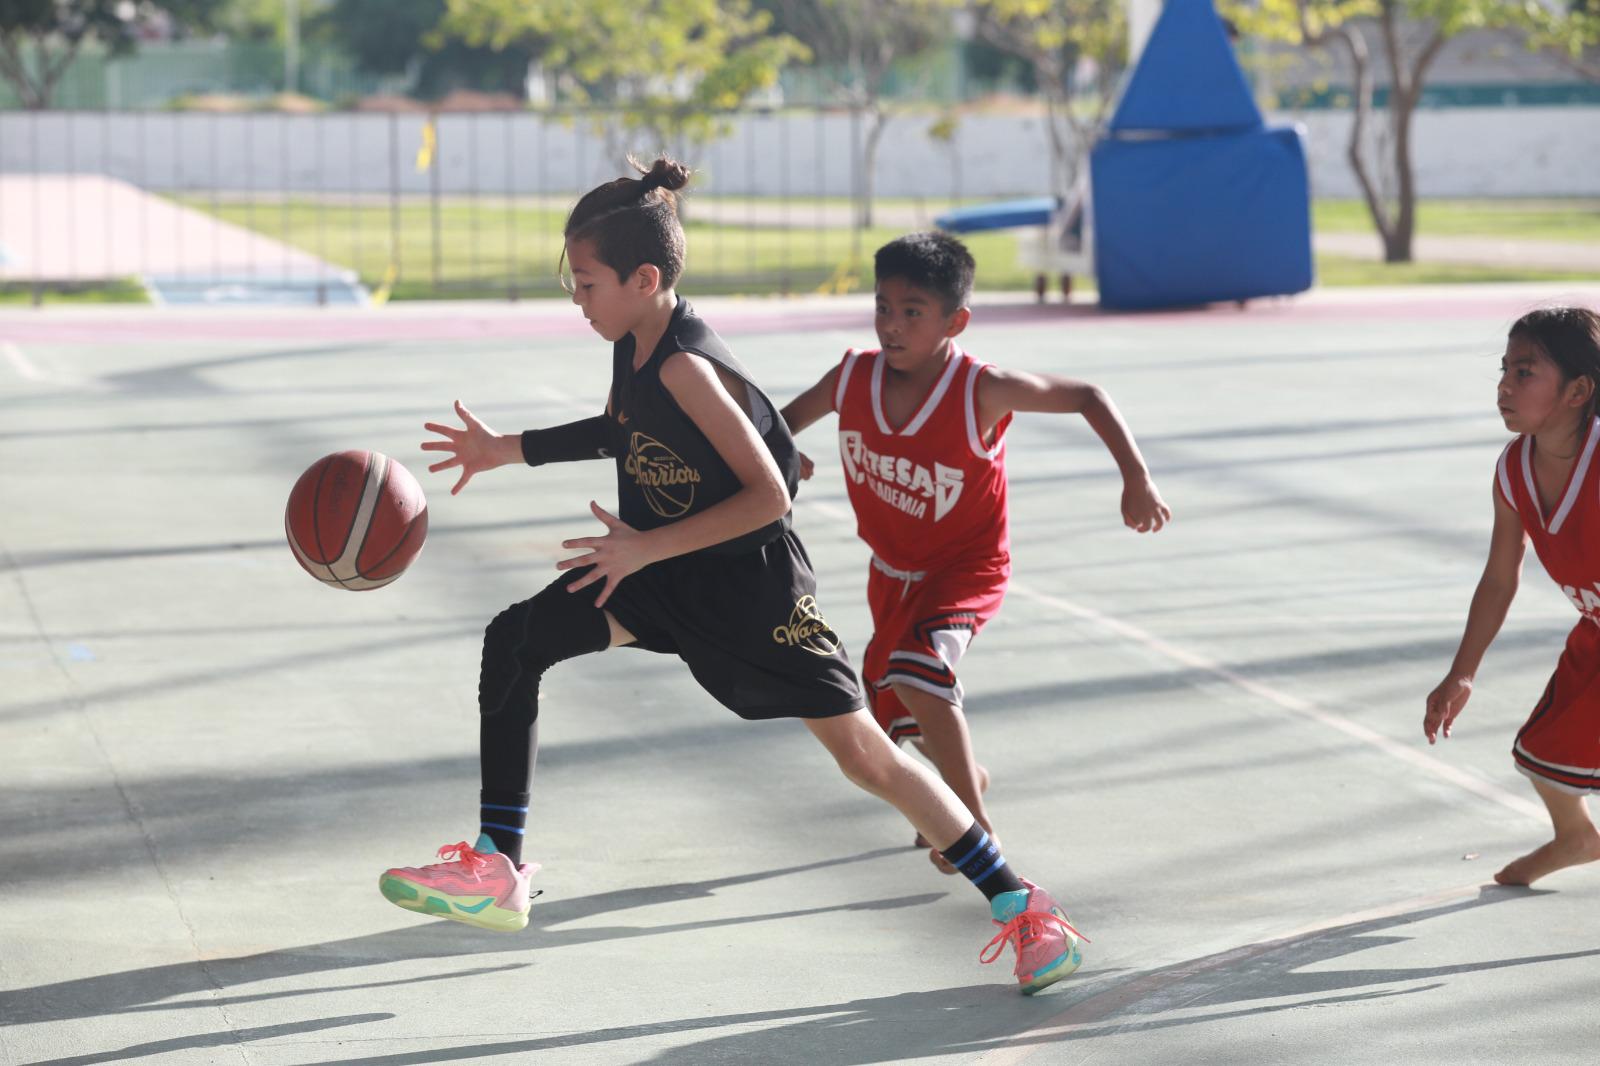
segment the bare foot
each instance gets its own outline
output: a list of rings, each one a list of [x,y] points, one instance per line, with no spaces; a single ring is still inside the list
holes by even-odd
[[[1496,882],[1503,885],[1529,885],[1538,879],[1563,868],[1600,860],[1600,833],[1592,828],[1581,836],[1564,838],[1558,837],[1508,864],[1493,876]]]

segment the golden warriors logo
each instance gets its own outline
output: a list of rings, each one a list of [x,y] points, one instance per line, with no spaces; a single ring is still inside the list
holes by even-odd
[[[828,656],[837,652],[839,645],[838,637],[821,615],[814,595],[805,595],[798,600],[793,608],[788,624],[776,627],[773,631],[773,638],[780,645],[797,646],[818,655]]]
[[[629,454],[624,463],[624,470],[634,478],[648,504],[655,513],[666,518],[677,518],[687,513],[693,504],[695,486],[702,479],[698,470],[689,466],[666,445],[642,433],[634,432],[631,437]]]

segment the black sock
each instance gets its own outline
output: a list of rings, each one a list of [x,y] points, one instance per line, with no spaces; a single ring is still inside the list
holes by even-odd
[[[514,865],[520,865],[522,844],[528,809],[529,793],[495,792],[485,790],[480,792],[480,831],[489,836],[498,851],[508,857]]]
[[[1002,893],[1027,888],[1012,870],[990,836],[978,823],[974,823],[953,845],[941,852],[942,856],[962,873],[990,900]]]

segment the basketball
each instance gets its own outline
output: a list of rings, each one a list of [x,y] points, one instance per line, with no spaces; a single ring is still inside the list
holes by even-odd
[[[426,501],[420,485],[404,466],[379,452],[352,450],[328,455],[316,461],[301,475],[290,493],[285,518],[287,540],[302,568],[329,586],[356,591],[375,589],[391,583],[403,573],[422,549],[428,526]]]

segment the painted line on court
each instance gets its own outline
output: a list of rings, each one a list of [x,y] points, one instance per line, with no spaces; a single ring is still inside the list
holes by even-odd
[[[38,382],[47,382],[48,378],[28,359],[20,347],[13,342],[5,341],[0,341],[0,354],[19,376],[26,380]]]
[[[1068,1039],[1075,1031],[1103,1024],[1106,1020],[1195,977],[1234,966],[1267,955],[1328,930],[1391,918],[1481,894],[1485,881],[1422,894],[1402,900],[1317,921],[1269,939],[1250,943],[1184,963],[1170,965],[1075,1003],[1022,1032],[1006,1037],[1002,1044],[977,1057],[980,1066],[1015,1066],[1048,1049],[1061,1053],[1052,1041]],[[1132,1017],[1118,1029],[1134,1025],[1154,1011]],[[1086,1047],[1083,1058],[1095,1053]]]
[[[1012,581],[1008,593],[1026,598],[1086,622],[1189,669],[1205,673],[1284,710],[1345,735],[1429,775],[1517,813],[1544,822],[1548,816],[1541,805],[1414,749],[1354,720],[1268,684],[1249,678],[1206,656],[1171,643],[1139,627],[1090,608]],[[818,501],[807,501],[812,508],[854,528],[854,514],[834,504]]]
[[[1540,804],[1443,762],[1341,714],[1322,708],[1313,702],[1245,676],[1205,656],[1173,644],[1141,628],[1097,611],[1012,581],[1010,592],[1079,618],[1193,670],[1204,672],[1285,710],[1343,734],[1419,770],[1505,808],[1543,822],[1548,816]]]

